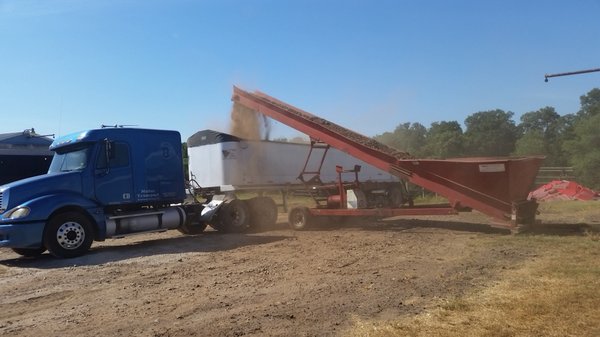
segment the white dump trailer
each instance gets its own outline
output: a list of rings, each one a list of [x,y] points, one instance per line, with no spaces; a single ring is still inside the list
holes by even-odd
[[[302,187],[303,183],[299,178],[306,163],[305,171],[317,173],[322,159],[323,161],[319,174],[322,184],[336,184],[338,177],[335,166],[340,166],[347,170],[354,168],[357,164],[361,167],[358,176],[359,180],[364,183],[387,183],[400,182],[399,178],[366,163],[336,149],[329,148],[324,158],[321,153],[315,153],[307,160],[311,148],[310,144],[295,143],[274,141],[262,141],[244,140],[231,135],[210,130],[204,130],[196,133],[188,139],[189,173],[203,189],[214,189],[221,192],[231,191],[265,189],[296,188]],[[353,175],[344,175],[349,181],[355,180]],[[313,149],[313,151],[324,151],[324,149]]]
[[[295,143],[275,141],[246,140],[224,133],[211,130],[202,130],[191,136],[187,141],[189,176],[195,191],[208,198],[225,200],[227,204],[210,226],[226,231],[239,231],[254,226],[269,226],[274,224],[277,218],[278,208],[274,200],[264,192],[281,192],[283,209],[287,212],[287,198],[289,194],[309,196],[324,207],[347,199],[347,208],[364,207],[399,207],[408,202],[405,183],[398,178],[367,163],[338,150],[325,145],[312,143]],[[246,199],[255,192],[258,196],[240,201],[238,191]],[[343,199],[339,197],[341,189],[348,193]]]

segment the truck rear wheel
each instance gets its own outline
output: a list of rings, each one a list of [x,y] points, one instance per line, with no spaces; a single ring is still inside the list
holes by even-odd
[[[35,257],[40,255],[46,251],[46,247],[41,247],[39,248],[12,248],[13,251],[18,254],[25,257]]]
[[[60,258],[71,258],[80,256],[85,254],[91,246],[93,239],[93,235],[92,226],[88,218],[78,212],[65,212],[53,216],[47,224],[44,235],[44,244],[51,254]]]
[[[277,205],[273,199],[269,197],[256,197],[249,200],[248,201],[250,212],[250,221],[251,227],[257,228],[273,228],[277,221],[278,213],[278,209]]]
[[[310,228],[314,223],[314,218],[307,207],[296,207],[291,210],[288,217],[289,223],[291,228],[295,230],[304,230]]]
[[[250,221],[250,214],[248,206],[246,202],[238,199],[234,199],[225,203],[217,213],[216,220],[211,226],[215,227],[217,230],[229,233],[237,233],[246,231],[248,229]]]
[[[192,223],[191,221],[185,223],[181,226],[177,228],[179,232],[180,232],[187,235],[194,235],[203,233],[207,226],[207,224],[205,223],[198,223],[200,222]]]

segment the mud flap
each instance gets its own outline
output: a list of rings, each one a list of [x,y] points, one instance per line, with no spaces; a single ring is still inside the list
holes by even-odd
[[[203,205],[204,208],[202,209],[200,217],[200,221],[206,223],[210,223],[212,219],[228,198],[225,196],[218,195],[213,197],[213,199],[208,203]]]

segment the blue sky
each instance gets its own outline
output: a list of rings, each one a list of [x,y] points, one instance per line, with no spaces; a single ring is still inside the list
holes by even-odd
[[[433,121],[461,121],[473,113],[497,108],[514,112],[517,123],[521,114],[547,106],[554,106],[561,115],[579,110],[579,97],[600,84],[600,73],[557,78],[544,83],[544,74],[600,67],[600,1],[326,1],[299,1],[83,0],[0,0],[0,133],[18,131],[33,127],[40,133],[61,135],[106,124],[128,124],[148,128],[180,130],[184,140],[196,131],[208,128],[227,131],[233,85],[264,92],[318,115],[369,136],[393,130],[400,122],[418,122],[428,127]],[[294,137],[299,133],[276,124],[274,136]]]

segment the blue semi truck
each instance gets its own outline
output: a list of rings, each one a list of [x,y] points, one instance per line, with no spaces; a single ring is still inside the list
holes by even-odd
[[[336,181],[341,177],[319,174],[323,166],[356,163],[356,159],[340,151],[325,151],[317,162],[319,169],[311,168],[310,172],[322,186],[319,190],[295,177],[294,172],[304,164],[303,153],[312,154],[312,145],[262,141],[249,141],[210,132],[200,132],[188,139],[190,159],[190,175],[199,174],[203,187],[185,181],[181,137],[177,131],[114,127],[79,132],[56,139],[50,146],[54,154],[47,174],[21,180],[0,186],[0,247],[7,247],[24,256],[38,256],[47,250],[54,256],[64,258],[81,256],[89,250],[93,242],[138,233],[176,229],[185,234],[200,234],[208,225],[221,232],[242,232],[252,228],[272,228],[278,220],[278,204],[264,193],[281,192],[285,211],[287,193],[298,191],[317,193],[316,198],[323,198],[322,193],[332,192],[322,187],[332,188],[338,194]],[[363,196],[360,203],[372,207],[390,206],[399,207],[404,199],[395,197],[402,183],[395,177],[363,163],[366,180],[360,183]],[[235,191],[243,191],[244,200],[236,198]],[[325,161],[325,154],[329,152],[329,159]]]
[[[182,158],[181,137],[177,131],[155,130],[117,127],[90,130],[65,136],[55,140],[49,148],[55,153],[47,174],[29,178],[0,186],[0,247],[9,247],[22,256],[36,256],[47,250],[56,257],[69,258],[85,254],[93,242],[134,233],[175,229],[187,234],[201,233],[209,223],[218,230],[233,231],[246,227],[249,220],[248,204],[235,199],[215,198],[204,203],[196,202],[186,203],[186,188]]]

